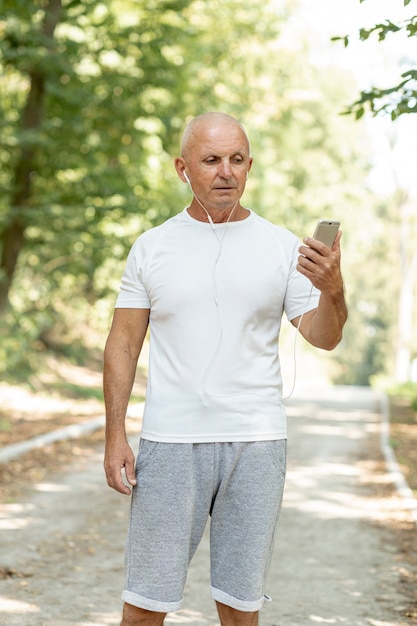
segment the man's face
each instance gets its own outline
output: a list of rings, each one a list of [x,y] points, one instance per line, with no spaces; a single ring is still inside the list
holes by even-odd
[[[207,209],[224,209],[231,208],[241,197],[245,187],[247,174],[253,162],[249,155],[249,147],[247,139],[241,128],[236,124],[224,122],[213,125],[205,124],[198,127],[189,140],[181,162],[191,182],[193,192]]]

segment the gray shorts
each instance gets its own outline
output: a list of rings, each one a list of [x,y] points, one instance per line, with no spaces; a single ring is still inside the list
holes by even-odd
[[[126,586],[121,597],[126,603],[152,611],[169,612],[181,609],[188,567],[200,541],[208,519],[211,515],[210,534],[211,588],[213,599],[242,611],[258,611],[269,597],[265,595],[265,580],[272,550],[274,535],[282,500],[286,467],[286,440],[251,442],[213,443],[161,443],[141,439],[137,465],[137,486],[133,491],[126,554]]]

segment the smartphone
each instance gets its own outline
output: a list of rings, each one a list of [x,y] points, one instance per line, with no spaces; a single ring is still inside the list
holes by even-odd
[[[340,221],[332,220],[320,220],[317,224],[316,228],[312,237],[322,242],[331,249],[340,226]]]

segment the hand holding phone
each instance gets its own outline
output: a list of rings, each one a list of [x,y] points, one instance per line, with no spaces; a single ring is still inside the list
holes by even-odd
[[[340,221],[334,220],[320,220],[317,224],[312,238],[320,241],[330,248],[332,248],[334,242],[338,231],[340,227]]]

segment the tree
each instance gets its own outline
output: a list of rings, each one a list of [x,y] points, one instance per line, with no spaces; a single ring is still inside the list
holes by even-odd
[[[10,193],[10,209],[2,235],[2,251],[0,259],[0,311],[5,309],[7,296],[12,280],[19,254],[24,245],[24,238],[26,226],[25,212],[24,208],[29,205],[32,194],[32,175],[35,168],[35,160],[38,147],[32,136],[39,130],[42,123],[45,93],[46,73],[38,59],[27,71],[29,85],[25,104],[22,111],[20,127],[21,133],[27,137],[22,142],[14,164],[13,180]],[[61,13],[61,0],[51,0],[38,31],[37,38],[49,56],[54,54],[53,36]],[[14,33],[8,32],[9,59],[19,42],[13,37]]]
[[[242,46],[250,44],[251,32],[256,39],[275,35],[279,21],[256,3],[244,11],[237,0],[211,4],[208,12],[204,3],[189,0],[80,2],[76,0],[37,0],[33,3],[4,1],[1,24],[0,61],[4,71],[0,78],[0,121],[2,141],[0,148],[0,175],[4,192],[0,199],[0,303],[3,315],[4,342],[11,345],[10,353],[26,356],[25,346],[38,339],[50,346],[49,329],[59,330],[64,310],[73,310],[66,316],[72,325],[80,322],[81,312],[115,291],[120,269],[118,264],[135,237],[143,230],[167,218],[184,199],[170,163],[186,118],[208,108],[228,108],[227,98],[215,84],[225,60],[238,56],[224,41],[232,36],[230,23],[241,38]],[[242,85],[232,98],[240,99],[242,108],[249,87]],[[13,338],[20,336],[18,352]],[[219,22],[220,12],[226,18]]]
[[[42,34],[53,0],[36,0],[32,3],[8,0],[0,46],[0,60],[4,68],[0,83],[4,96],[0,101],[0,123],[3,142],[0,146],[0,178],[5,192],[0,198],[0,249],[6,240],[7,226],[17,212],[21,215],[23,234],[10,278],[0,277],[9,302],[0,349],[0,369],[18,367],[44,347],[74,350],[77,335],[85,342],[94,342],[96,329],[106,329],[127,250],[140,232],[166,219],[189,201],[189,190],[178,182],[172,164],[183,125],[193,115],[218,108],[239,118],[249,130],[255,161],[244,202],[263,214],[293,229],[300,236],[310,233],[318,216],[353,213],[361,209],[367,161],[360,138],[360,125],[336,114],[346,96],[339,74],[323,73],[309,66],[304,52],[285,48],[279,39],[287,14],[277,14],[273,4],[227,0],[123,0],[84,1],[63,0],[53,37],[46,40]],[[22,128],[22,114],[30,93],[30,75],[37,70],[44,79],[43,103],[38,127]],[[20,207],[11,207],[17,165],[25,146],[33,147],[29,196]]]
[[[181,81],[172,80],[177,63],[168,50],[189,37],[178,14],[189,2],[180,0],[160,2],[158,15],[147,10],[145,2],[133,3],[134,24],[121,25],[118,19],[116,3],[103,3],[50,0],[46,2],[6,4],[6,17],[1,53],[6,75],[5,83],[10,89],[5,105],[3,129],[7,148],[8,190],[1,207],[4,226],[1,231],[0,308],[5,309],[20,255],[24,249],[49,247],[56,238],[58,245],[52,254],[91,284],[91,272],[103,259],[102,246],[96,237],[108,210],[115,212],[136,194],[128,179],[134,148],[137,168],[149,170],[148,160],[154,151],[154,146],[148,146],[150,130],[166,146],[172,139],[170,126],[181,101]],[[89,244],[92,253],[88,259],[80,260],[81,247]],[[153,117],[158,102],[158,123]],[[147,180],[142,176],[142,188],[146,190]],[[72,246],[78,238],[78,252]],[[134,210],[132,200],[127,210]]]
[[[178,0],[121,2],[108,0],[102,3],[54,0],[16,3],[9,0],[6,5],[0,56],[5,72],[3,83],[5,97],[1,113],[4,147],[0,157],[5,164],[4,177],[6,193],[0,201],[0,212],[4,226],[0,230],[0,310],[6,308],[21,254],[33,250],[32,267],[48,264],[54,268],[47,281],[62,284],[63,273],[77,275],[78,283],[93,300],[94,272],[107,261],[103,238],[112,224],[126,224],[126,239],[131,219],[135,218],[141,230],[167,218],[178,204],[179,191],[172,193],[174,173],[167,175],[165,166],[178,141],[185,118],[208,108],[245,108],[251,88],[240,81],[237,59],[249,43],[275,36],[279,20],[265,9],[254,4],[244,8],[236,1],[206,3]],[[243,44],[230,49],[225,43],[231,36],[231,23]],[[236,92],[224,93],[233,78]],[[222,66],[229,80],[219,80]],[[226,18],[219,22],[220,11]]]

